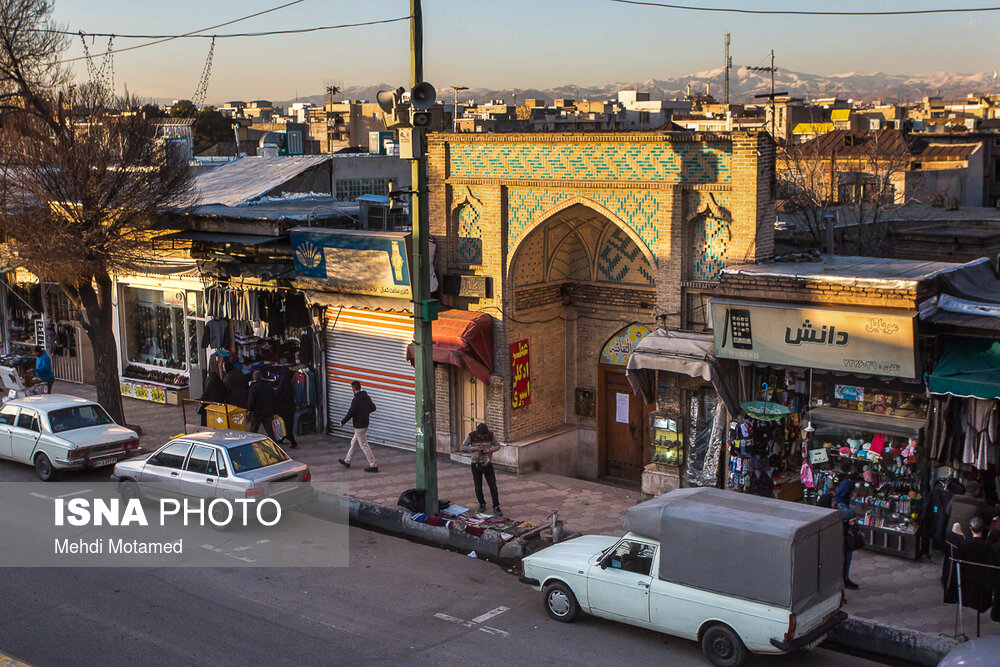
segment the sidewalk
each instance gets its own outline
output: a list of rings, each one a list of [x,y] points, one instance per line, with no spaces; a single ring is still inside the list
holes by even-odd
[[[939,580],[941,560],[917,562],[862,550],[855,553],[850,577],[861,586],[859,591],[847,591],[845,610],[853,617],[870,620],[880,625],[910,629],[936,636],[955,633],[956,606],[943,604]],[[623,489],[576,479],[535,472],[522,475],[497,474],[501,505],[507,517],[541,525],[552,510],[556,510],[568,529],[588,534],[621,535],[624,509],[643,500],[638,490]],[[401,492],[416,485],[414,452],[373,445],[380,473],[364,474],[364,460],[357,460],[351,469],[345,469],[336,461],[347,453],[347,440],[319,434],[299,437],[299,447],[289,453],[310,465],[314,480],[348,482],[351,495],[365,501],[394,508]],[[180,408],[124,398],[127,420],[143,427],[142,446],[152,450],[183,430]],[[439,497],[473,509],[476,505],[469,466],[438,458]],[[59,382],[54,391],[95,398],[94,387]],[[981,619],[982,635],[1000,635],[1000,623],[991,622],[987,612]],[[973,610],[963,609],[966,636],[974,637],[976,619]]]

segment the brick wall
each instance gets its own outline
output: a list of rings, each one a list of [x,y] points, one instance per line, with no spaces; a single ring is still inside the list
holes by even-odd
[[[726,209],[732,234],[722,258],[725,264],[768,259],[773,253],[773,144],[766,134],[738,132],[729,134],[671,133],[572,134],[568,133],[452,135],[431,133],[428,144],[430,226],[437,243],[437,272],[484,275],[494,279],[491,299],[442,297],[443,306],[490,313],[494,318],[495,373],[486,392],[487,422],[503,441],[518,440],[567,423],[596,429],[595,420],[577,421],[573,404],[575,387],[595,388],[599,348],[622,327],[636,321],[653,326],[657,314],[667,314],[667,326],[681,326],[685,299],[683,282],[691,262],[690,233],[685,228],[684,192],[711,193]],[[571,281],[512,287],[514,251],[532,232],[553,219],[553,213],[575,205],[585,206],[623,232],[642,250],[653,277],[652,287]],[[511,411],[509,343],[528,338],[531,358],[532,405]],[[439,388],[439,424],[445,413]]]
[[[929,286],[905,287],[894,289],[862,283],[819,281],[792,277],[723,273],[715,295],[752,300],[838,305],[871,306],[915,309],[917,301],[925,297]]]

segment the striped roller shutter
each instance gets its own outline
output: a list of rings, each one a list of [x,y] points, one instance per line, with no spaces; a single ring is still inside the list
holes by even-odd
[[[347,412],[353,395],[350,386],[351,381],[359,380],[376,405],[377,411],[371,415],[368,437],[373,442],[415,448],[415,413],[414,370],[406,358],[406,350],[413,337],[412,315],[373,311],[329,309],[327,331],[327,395],[330,433],[351,437],[350,424],[340,428],[340,421]]]

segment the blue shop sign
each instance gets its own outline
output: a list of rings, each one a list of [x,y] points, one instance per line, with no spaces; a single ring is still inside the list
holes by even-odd
[[[292,228],[290,235],[296,269],[300,277],[313,281],[319,286],[334,291],[398,298],[411,298],[411,276],[409,263],[411,234],[407,232],[376,232],[364,230],[344,230],[307,228]]]

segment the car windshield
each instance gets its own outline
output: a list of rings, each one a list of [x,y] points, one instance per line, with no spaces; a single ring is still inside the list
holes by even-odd
[[[229,455],[235,472],[239,473],[254,470],[289,460],[288,456],[271,440],[266,438],[262,440],[229,449]]]
[[[48,413],[49,423],[53,433],[58,433],[88,427],[113,423],[111,418],[101,406],[92,404],[54,410]]]

